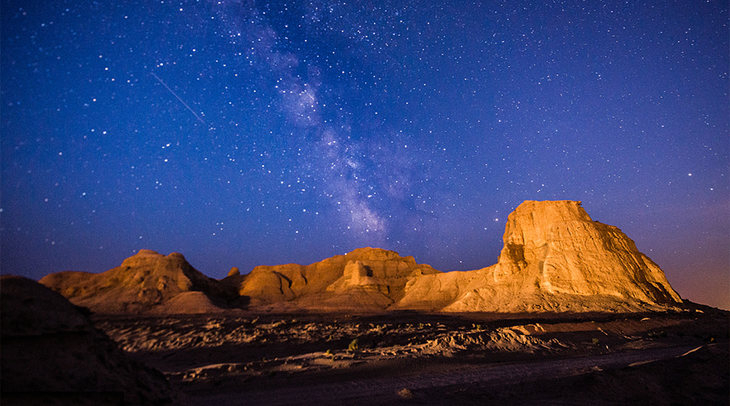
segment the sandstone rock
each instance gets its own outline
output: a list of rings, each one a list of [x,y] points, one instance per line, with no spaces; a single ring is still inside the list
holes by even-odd
[[[389,292],[389,285],[380,282],[378,278],[374,277],[372,269],[359,261],[349,261],[345,267],[343,272],[343,276],[335,282],[327,287],[327,291],[342,293],[352,289],[361,289],[380,292],[387,296]]]
[[[190,313],[216,312],[226,305],[273,311],[292,311],[307,310],[372,312],[388,309],[413,309],[434,311],[538,312],[551,311],[637,311],[669,308],[682,303],[681,299],[668,283],[662,270],[646,256],[638,251],[633,241],[617,228],[593,221],[577,201],[525,201],[509,215],[504,234],[504,245],[496,265],[474,271],[443,273],[393,251],[374,248],[363,248],[308,265],[291,264],[257,267],[244,276],[234,267],[222,281],[211,280],[190,266],[181,254],[173,253],[167,256],[145,250],[125,260],[121,266],[100,274],[69,272],[48,275],[40,281],[78,304],[103,313],[152,312]]]
[[[87,405],[110,404],[172,404],[180,401],[168,382],[160,372],[129,360],[113,341],[94,327],[86,314],[59,294],[36,282],[26,278],[13,276],[2,276],[0,280],[0,332],[2,336],[0,380],[2,404],[70,404]]]
[[[395,307],[406,308],[454,311],[491,311],[501,312],[524,311],[622,311],[645,310],[675,305],[682,302],[678,294],[672,289],[660,268],[646,256],[638,251],[633,241],[617,228],[593,221],[577,201],[525,201],[509,215],[504,236],[504,245],[496,265],[474,271],[422,276],[414,278],[407,284],[405,297]]]
[[[363,311],[382,310],[401,298],[407,279],[413,275],[423,275],[440,273],[428,265],[417,264],[413,257],[401,257],[397,252],[374,248],[361,248],[344,255],[337,256],[306,266],[295,264],[256,267],[245,279],[240,281],[239,293],[243,296],[249,298],[253,306],[268,305],[287,309],[299,307],[310,309],[358,309]]]
[[[208,296],[210,304],[226,300],[231,295],[221,284],[197,271],[186,261],[182,254],[172,253],[166,256],[150,250],[140,250],[138,254],[124,260],[121,266],[99,274],[80,272],[61,272],[48,275],[40,280],[41,283],[60,293],[76,305],[83,306],[100,313],[141,313],[153,311],[155,307],[162,306],[181,293],[196,291]],[[183,307],[185,302],[179,301],[174,308],[183,313],[187,313]]]
[[[220,313],[226,311],[226,306],[222,305],[219,298],[212,298],[202,292],[196,291],[189,291],[180,293],[163,303],[150,309],[149,313],[160,314],[203,314]]]
[[[227,276],[235,276],[240,275],[240,272],[238,267],[232,267]]]

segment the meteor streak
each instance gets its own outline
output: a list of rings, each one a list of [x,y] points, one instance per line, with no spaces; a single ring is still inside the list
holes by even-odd
[[[152,75],[174,96],[196,117],[201,123],[204,123],[203,119],[186,103],[166,84],[153,72],[151,72],[151,76]]]

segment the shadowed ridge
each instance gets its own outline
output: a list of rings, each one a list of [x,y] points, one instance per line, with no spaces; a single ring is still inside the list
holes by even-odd
[[[0,381],[3,404],[68,404],[87,405],[110,404],[173,404],[179,401],[166,378],[159,372],[129,360],[110,338],[95,328],[84,310],[73,305],[61,295],[32,280],[16,276],[1,276],[0,281],[0,331],[2,335]]]

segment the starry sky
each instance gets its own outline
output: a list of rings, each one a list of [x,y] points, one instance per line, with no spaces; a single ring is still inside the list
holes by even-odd
[[[223,278],[233,265],[245,272],[260,264],[311,263],[367,245],[391,249],[444,271],[477,269],[496,263],[508,214],[524,200],[580,200],[593,219],[619,227],[665,271],[670,282],[685,299],[730,309],[730,230],[728,61],[728,1],[383,1],[34,1],[2,0],[0,95],[2,192],[0,207],[1,272],[37,278],[59,270],[106,271],[141,249],[183,253],[194,267],[213,278]]]

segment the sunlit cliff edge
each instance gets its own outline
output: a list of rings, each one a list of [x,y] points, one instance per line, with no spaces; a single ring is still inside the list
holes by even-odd
[[[577,201],[525,201],[509,215],[503,239],[505,244],[495,265],[473,271],[444,273],[395,252],[376,248],[363,248],[308,265],[289,264],[257,267],[244,276],[234,272],[222,280],[211,279],[196,270],[178,252],[166,256],[146,249],[127,259],[119,266],[103,273],[63,272],[47,275],[40,282],[65,296],[73,303],[100,313],[210,313],[232,308],[267,311],[364,311],[411,310],[453,312],[525,312],[650,311],[676,308],[682,304],[680,296],[673,290],[659,266],[637,250],[634,242],[616,227],[593,221]]]

